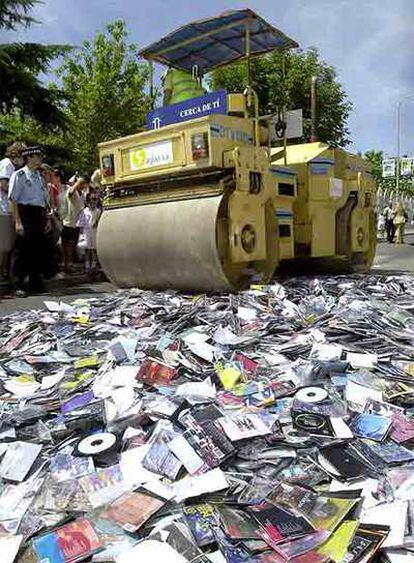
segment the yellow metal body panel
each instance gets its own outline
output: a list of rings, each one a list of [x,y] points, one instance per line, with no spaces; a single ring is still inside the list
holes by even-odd
[[[100,144],[99,149],[101,159],[106,155],[114,155],[115,177],[104,177],[104,185],[110,185],[122,184],[165,174],[174,174],[195,172],[209,168],[223,168],[223,154],[239,146],[249,146],[253,148],[253,120],[216,114],[140,133]],[[210,153],[207,159],[193,160],[192,153],[191,138],[195,135],[206,133],[210,149]]]
[[[287,147],[287,164],[297,172],[298,192],[294,204],[295,253],[299,256],[320,257],[368,252],[370,243],[369,231],[370,227],[370,218],[375,202],[376,186],[370,174],[368,164],[365,160],[342,149],[334,149],[323,143],[312,143],[304,145],[295,145]],[[272,162],[281,166],[284,161],[282,149],[272,149]],[[347,206],[349,206],[349,222],[345,222]]]
[[[232,192],[229,198],[229,207],[230,231],[232,235],[229,240],[231,257],[233,262],[245,262],[253,260],[266,260],[266,233],[264,229],[265,221],[265,207],[267,202],[273,199],[273,192],[271,184],[265,180],[268,169],[268,156],[265,150],[261,148],[245,147],[240,146],[231,151],[227,151],[224,156],[225,167],[233,165],[235,172],[236,190]],[[255,252],[248,253],[244,251],[241,243],[243,230],[246,225],[251,226],[256,234]],[[263,181],[259,193],[253,195],[250,191],[250,171],[262,174]]]
[[[227,94],[227,110],[229,114],[236,113],[243,113],[243,115],[247,115],[246,98],[242,93]]]
[[[228,197],[229,234],[229,255],[231,262],[236,263],[266,260],[267,252],[266,212],[270,200],[275,210],[284,209],[292,214],[292,205],[295,193],[295,180],[291,173],[287,181],[292,184],[292,190],[288,196],[278,193],[278,181],[285,181],[269,169],[269,156],[267,148],[254,146],[253,131],[253,120],[223,115],[211,115],[205,117],[145,132],[108,142],[99,144],[100,156],[113,155],[115,166],[115,176],[105,179],[104,184],[112,188],[123,187],[157,179],[171,178],[223,169],[234,170],[235,189]],[[106,203],[108,208],[123,206],[137,205],[154,202],[154,196],[137,192],[137,196],[119,199],[110,188]],[[192,137],[203,133],[208,139],[209,153],[207,158],[194,160],[192,154]],[[246,252],[241,243],[243,230],[247,224],[251,227],[255,234],[255,247],[253,252]],[[293,257],[293,223],[289,235],[280,242],[277,254],[284,257]],[[261,174],[261,186],[258,194],[250,193],[251,172]],[[178,192],[179,197],[197,197],[197,188],[189,187]],[[178,193],[174,189],[163,191],[164,202],[173,199]],[[278,242],[277,229],[273,234],[276,246]],[[203,186],[200,186],[200,196],[203,196]],[[290,222],[285,217],[283,223]]]
[[[104,180],[107,193],[101,231],[98,235],[98,251],[108,276],[120,285],[131,285],[134,279],[148,287],[165,287],[170,278],[172,286],[188,290],[194,268],[194,288],[229,287],[243,287],[249,279],[260,283],[269,280],[280,259],[293,257],[293,233],[292,206],[295,195],[295,174],[289,171],[287,180],[281,171],[270,170],[269,148],[256,145],[254,137],[254,120],[241,117],[222,115],[212,115],[136,134],[98,145],[101,159],[110,156],[114,162],[114,174]],[[123,217],[131,221],[139,221],[143,226],[131,225],[130,239],[121,261],[119,252],[112,249],[111,241]],[[208,145],[208,153],[202,158],[193,154],[193,138],[201,135]],[[209,210],[209,222],[187,219],[192,200],[200,212]],[[178,223],[169,217],[169,212],[173,212],[184,221],[182,233],[174,231]],[[197,247],[206,264],[203,270],[196,263]],[[242,100],[235,99],[232,107],[243,110]],[[149,259],[157,248],[160,256]],[[212,236],[216,241],[216,252],[211,244]],[[188,256],[189,264],[185,267],[185,256]],[[208,232],[202,233],[208,223]],[[197,227],[201,232],[192,234]]]
[[[269,177],[269,182],[273,184],[273,189],[275,193],[275,210],[277,221],[277,235],[279,260],[290,259],[294,257],[294,247],[295,233],[293,216],[294,212],[293,210],[297,189],[297,184],[296,173],[287,167],[271,166],[268,171]]]

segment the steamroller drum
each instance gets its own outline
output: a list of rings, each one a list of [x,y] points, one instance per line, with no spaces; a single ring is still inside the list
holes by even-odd
[[[250,263],[231,264],[228,259],[228,242],[226,212],[227,207],[226,196],[222,194],[217,196],[177,201],[170,201],[105,210],[99,224],[97,238],[97,251],[102,268],[110,280],[119,287],[136,287],[148,289],[175,289],[191,291],[223,291],[236,290],[247,287],[258,271]],[[272,270],[268,263],[260,265],[260,269]],[[272,263],[273,270],[276,264]]]

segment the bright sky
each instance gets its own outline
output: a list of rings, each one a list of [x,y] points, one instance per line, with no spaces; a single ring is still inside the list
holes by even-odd
[[[18,34],[17,40],[80,45],[84,39],[89,39],[109,21],[118,18],[126,19],[131,41],[143,47],[191,20],[217,15],[226,10],[249,6],[304,47],[316,46],[325,60],[337,69],[338,75],[355,107],[349,122],[353,144],[352,149],[364,151],[373,148],[384,150],[386,154],[394,154],[396,147],[396,107],[399,100],[409,95],[413,95],[413,101],[404,104],[402,114],[402,153],[414,155],[414,32],[414,0],[255,0],[235,2],[224,0],[125,0],[46,0],[36,8],[34,15],[44,23]],[[14,40],[14,34],[1,32],[0,42]]]

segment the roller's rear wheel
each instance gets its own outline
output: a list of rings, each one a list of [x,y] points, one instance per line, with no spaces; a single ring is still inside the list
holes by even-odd
[[[376,252],[377,236],[377,224],[375,211],[371,210],[369,218],[369,230],[368,234],[369,238],[369,247],[366,252],[352,253],[348,259],[348,270],[353,273],[363,273],[370,270],[374,261]]]

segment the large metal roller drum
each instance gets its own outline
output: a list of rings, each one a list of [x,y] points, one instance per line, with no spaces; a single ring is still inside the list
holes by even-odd
[[[217,239],[217,224],[220,206],[224,196],[220,196],[156,203],[125,208],[109,209],[104,212],[99,225],[97,241],[97,249],[100,262],[109,279],[117,285],[123,287],[155,288],[159,289],[172,288],[187,290],[229,290],[233,285],[225,274],[220,260]]]

